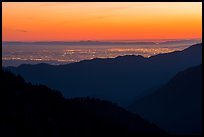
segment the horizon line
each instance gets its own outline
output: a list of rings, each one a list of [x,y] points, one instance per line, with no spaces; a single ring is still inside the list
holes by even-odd
[[[12,40],[14,41],[10,40],[12,41],[2,41],[2,43],[5,42],[24,42],[28,43],[37,42],[127,42],[125,41],[129,42],[127,41],[142,42],[153,42],[158,41],[156,42],[161,41],[159,42],[166,41],[173,41],[188,40],[201,40],[202,42],[202,38],[184,38],[180,39],[131,39],[127,40],[129,39],[119,40],[90,40],[92,39],[84,40],[52,40],[54,41],[50,40],[45,40],[41,41],[43,40],[37,41],[38,40],[34,41],[18,41]]]

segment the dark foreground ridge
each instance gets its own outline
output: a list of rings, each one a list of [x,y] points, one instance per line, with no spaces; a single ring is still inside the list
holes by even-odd
[[[1,104],[1,130],[0,135],[3,136],[71,136],[107,136],[112,135],[112,136],[145,135],[165,135],[166,133],[153,124],[150,123],[141,118],[137,115],[129,112],[122,108],[110,102],[101,100],[94,98],[84,98],[64,99],[62,95],[59,92],[52,90],[45,86],[41,85],[33,85],[29,83],[25,83],[23,78],[19,76],[16,76],[10,72],[6,71],[2,69],[3,82],[2,85],[0,98]]]
[[[201,65],[190,68],[180,72],[176,75],[166,84],[162,87],[155,91],[151,94],[133,103],[129,106],[129,110],[136,113],[140,115],[144,118],[149,120],[153,122],[164,129],[169,133],[173,134],[190,135],[200,135],[202,132],[202,63]]]

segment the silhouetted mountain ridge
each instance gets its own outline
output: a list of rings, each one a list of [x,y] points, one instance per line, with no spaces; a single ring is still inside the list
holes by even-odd
[[[161,42],[156,42],[152,40],[153,41],[142,41],[134,40],[116,41],[100,41],[90,40],[72,41],[35,41],[31,42],[19,41],[3,41],[2,44],[5,45],[156,45],[173,44],[192,44],[202,42],[202,40],[194,39],[191,39],[187,40],[168,40]]]
[[[137,115],[129,112],[122,108],[110,102],[94,98],[84,98],[64,99],[58,91],[52,90],[42,85],[33,85],[29,83],[25,83],[22,77],[18,76],[15,76],[11,73],[7,71],[2,70],[3,81],[0,99],[1,97],[1,121],[0,125],[1,129],[0,135],[3,136],[72,136],[103,136],[114,135],[118,136],[137,135],[165,135],[165,132],[154,125],[144,120]]]
[[[167,131],[172,134],[196,134],[200,135],[202,130],[202,73],[202,63],[201,65],[187,69],[181,72],[176,75],[166,84],[159,89],[155,91],[150,95],[146,96],[141,99],[136,101],[131,105],[129,106],[129,110],[137,113],[144,118],[149,120],[153,122],[158,126],[163,128]]]
[[[160,46],[162,44],[186,44],[192,43],[196,43],[200,42],[198,43],[202,42],[202,40],[196,39],[189,39],[185,40],[170,40],[162,42],[159,42]]]
[[[188,48],[181,51],[176,51],[171,53],[167,53],[153,56],[149,58],[145,58],[141,56],[137,56],[131,55],[113,58],[103,59],[98,59],[86,60],[74,63],[64,65],[60,65],[56,66],[43,64],[33,65],[22,65],[18,67],[7,67],[7,69],[15,73],[22,75],[25,79],[27,81],[34,83],[41,83],[50,87],[51,88],[60,90],[66,98],[88,96],[97,97],[119,103],[121,105],[126,106],[130,104],[133,100],[135,96],[139,97],[146,94],[144,91],[150,88],[164,84],[169,80],[178,72],[192,66],[199,65],[202,61],[202,43],[191,46]]]
[[[138,45],[136,44],[145,45],[154,45],[157,43],[153,42],[141,42],[137,41],[139,42],[134,41],[130,42],[126,41],[93,41],[89,40],[87,41],[47,41],[31,42],[15,41],[5,41],[4,40],[3,45],[105,45],[103,46],[108,45]]]

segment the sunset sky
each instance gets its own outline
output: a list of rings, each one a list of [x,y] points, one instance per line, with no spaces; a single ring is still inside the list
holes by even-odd
[[[59,2],[61,3],[53,2],[48,3],[40,2],[20,2],[16,3],[12,2],[2,2],[2,33],[3,41],[55,41],[90,40],[136,40],[159,39],[187,39],[202,38],[202,2],[186,2],[188,3],[180,2],[171,3],[163,2],[156,2],[152,3],[148,2],[141,3],[137,2],[115,2],[111,3],[99,2]]]

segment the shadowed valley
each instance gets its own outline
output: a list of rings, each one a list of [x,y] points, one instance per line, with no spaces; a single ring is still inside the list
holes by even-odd
[[[164,135],[167,133],[153,124],[144,120],[137,115],[129,112],[122,108],[110,102],[94,98],[84,98],[64,99],[60,93],[45,86],[41,85],[33,85],[29,83],[25,83],[22,77],[16,76],[10,72],[2,70],[3,79],[4,83],[1,90],[1,104],[4,104],[1,108],[1,130],[0,135],[3,136],[71,136],[99,136],[118,135],[122,136],[133,135],[146,135],[150,134],[159,135]]]
[[[28,65],[22,65],[18,67],[7,67],[7,69],[14,73],[22,75],[25,80],[34,83],[38,83],[43,84],[51,88],[56,89],[61,91],[66,98],[89,96],[93,97],[97,97],[103,99],[112,101],[126,107],[133,101],[138,98],[147,94],[145,91],[151,88],[159,87],[160,85],[164,84],[169,80],[177,73],[187,68],[192,66],[199,65],[202,61],[202,43],[191,46],[183,51],[177,51],[170,53],[161,54],[153,56],[149,58],[145,58],[141,56],[128,55],[126,56],[121,56],[114,58],[105,59],[101,59],[97,58],[92,60],[85,60],[80,62],[63,65],[55,66],[46,64]]]

